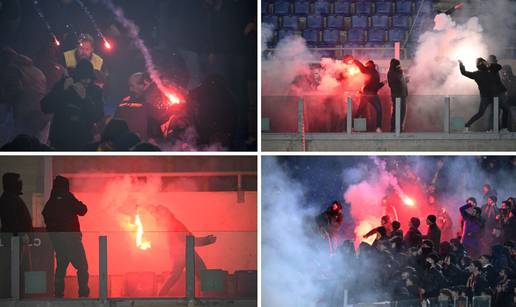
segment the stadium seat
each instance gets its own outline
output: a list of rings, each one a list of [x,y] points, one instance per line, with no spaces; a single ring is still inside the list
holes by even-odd
[[[383,28],[384,30],[388,28],[389,24],[389,17],[384,15],[376,15],[372,16],[372,27],[375,28]]]
[[[268,24],[273,25],[275,29],[278,27],[278,17],[274,15],[266,15],[262,17],[262,23],[264,23]]]
[[[392,2],[388,1],[378,1],[374,3],[376,8],[375,13],[381,15],[388,15],[392,14],[393,9],[392,8]]]
[[[319,31],[311,29],[303,31],[302,35],[305,40],[306,40],[307,44],[311,46],[313,45],[317,45],[318,41]]]
[[[310,6],[308,1],[297,1],[295,2],[294,3],[294,14],[297,15],[308,15]]]
[[[351,24],[352,28],[368,28],[369,24],[368,23],[368,18],[367,16],[363,16],[353,15],[352,18]]]
[[[291,30],[286,30],[282,29],[278,31],[278,42],[286,37],[290,36],[295,35],[295,32]]]
[[[290,14],[290,2],[286,1],[281,1],[275,1],[274,4],[274,14],[277,15],[286,15]]]
[[[360,43],[364,42],[365,38],[365,30],[361,29],[350,29],[347,34],[348,42],[353,43]]]
[[[314,12],[315,14],[319,14],[326,15],[330,13],[330,5],[329,1],[325,0],[316,0],[318,1],[314,2]]]
[[[323,17],[320,15],[311,15],[307,16],[307,28],[315,29],[319,29],[323,27]]]
[[[390,42],[394,42],[398,41],[402,43],[405,41],[406,37],[406,31],[402,29],[390,29],[388,33],[389,38],[388,36]]]
[[[409,16],[403,15],[394,15],[392,18],[392,27],[395,28],[399,28],[408,29],[409,27]]]
[[[294,30],[298,28],[298,20],[296,16],[283,16],[282,19],[282,28],[289,29],[294,29]]]
[[[368,32],[368,42],[380,43],[384,43],[385,41],[385,30],[383,29],[370,29]]]
[[[358,15],[370,15],[372,12],[371,3],[370,3],[366,1],[360,1],[355,3],[355,13]]]
[[[334,4],[334,13],[338,15],[345,15],[347,16],[351,14],[351,4],[350,6],[351,1],[349,0],[348,1],[344,0],[336,0]]]
[[[411,1],[403,0],[401,1],[396,1],[396,12],[397,14],[410,15],[412,14],[412,3]]]
[[[342,29],[344,26],[344,17],[340,15],[329,15],[327,18],[327,26],[328,28],[337,29]]]
[[[262,1],[261,2],[261,11],[262,15],[265,15],[270,14],[269,7],[269,1],[264,0]]]
[[[339,41],[340,31],[335,29],[327,29],[323,31],[323,42],[325,45],[332,46],[336,45]]]

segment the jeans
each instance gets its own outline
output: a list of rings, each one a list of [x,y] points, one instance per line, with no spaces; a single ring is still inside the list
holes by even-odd
[[[365,116],[366,110],[366,106],[369,102],[374,108],[376,112],[376,128],[381,128],[382,126],[382,116],[381,103],[378,95],[374,95],[364,94],[361,97],[360,104],[357,113],[360,117],[361,116],[367,117]]]
[[[65,285],[64,280],[67,268],[70,262],[77,271],[77,275],[79,288],[79,297],[88,297],[89,293],[88,280],[89,280],[88,265],[80,233],[50,233],[50,237],[55,251],[56,257],[55,286],[55,297],[63,297]]]
[[[494,101],[494,97],[481,97],[480,105],[478,112],[464,125],[469,128],[472,124],[483,116],[487,109]],[[502,115],[501,128],[508,128],[508,124],[511,118],[510,112],[510,108],[508,106],[505,102],[506,98],[505,94],[501,94],[499,98],[499,106],[502,111]],[[493,120],[492,116],[489,120],[489,128],[492,129],[493,127]]]

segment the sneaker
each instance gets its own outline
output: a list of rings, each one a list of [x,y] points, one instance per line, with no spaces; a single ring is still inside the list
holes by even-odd
[[[508,133],[511,132],[506,128],[501,129],[499,132],[502,133],[505,133],[503,134]]]
[[[380,128],[376,128],[376,132],[378,133],[382,133],[382,129]]]
[[[470,128],[468,127],[464,127],[464,131],[465,133],[469,133],[470,132]]]

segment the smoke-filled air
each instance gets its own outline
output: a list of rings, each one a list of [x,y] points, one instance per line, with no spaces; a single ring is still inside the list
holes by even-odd
[[[381,286],[372,276],[384,274],[382,269],[378,267],[382,262],[374,258],[367,247],[379,239],[376,235],[364,237],[366,233],[379,226],[381,217],[387,215],[393,220],[399,220],[404,234],[409,230],[409,219],[417,216],[421,222],[419,229],[423,235],[427,233],[426,217],[432,214],[437,217],[437,224],[441,229],[441,244],[457,237],[461,229],[459,208],[465,204],[468,197],[476,197],[479,207],[487,201],[482,190],[484,184],[489,184],[492,192],[498,195],[499,203],[514,194],[515,159],[508,158],[463,156],[459,157],[326,157],[264,157],[262,165],[262,300],[263,306],[341,306],[345,295],[349,303],[370,302],[393,299],[387,286]],[[330,211],[335,201],[342,203],[342,225],[333,233],[320,224],[320,218]]]

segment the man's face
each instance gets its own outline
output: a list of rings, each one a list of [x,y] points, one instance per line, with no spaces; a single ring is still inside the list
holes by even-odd
[[[493,200],[490,198],[488,198],[487,203],[488,205],[492,205],[493,204]]]
[[[81,42],[80,42],[78,47],[77,50],[77,55],[79,59],[90,59],[93,52],[93,46],[91,42],[89,41],[83,41]]]
[[[131,76],[133,77],[130,77],[128,85],[129,87],[129,91],[131,94],[132,95],[136,97],[141,97],[143,94],[145,90],[145,83],[143,82],[137,77]]]
[[[487,186],[483,186],[483,188],[482,189],[484,194],[488,194],[489,192],[489,188]]]

